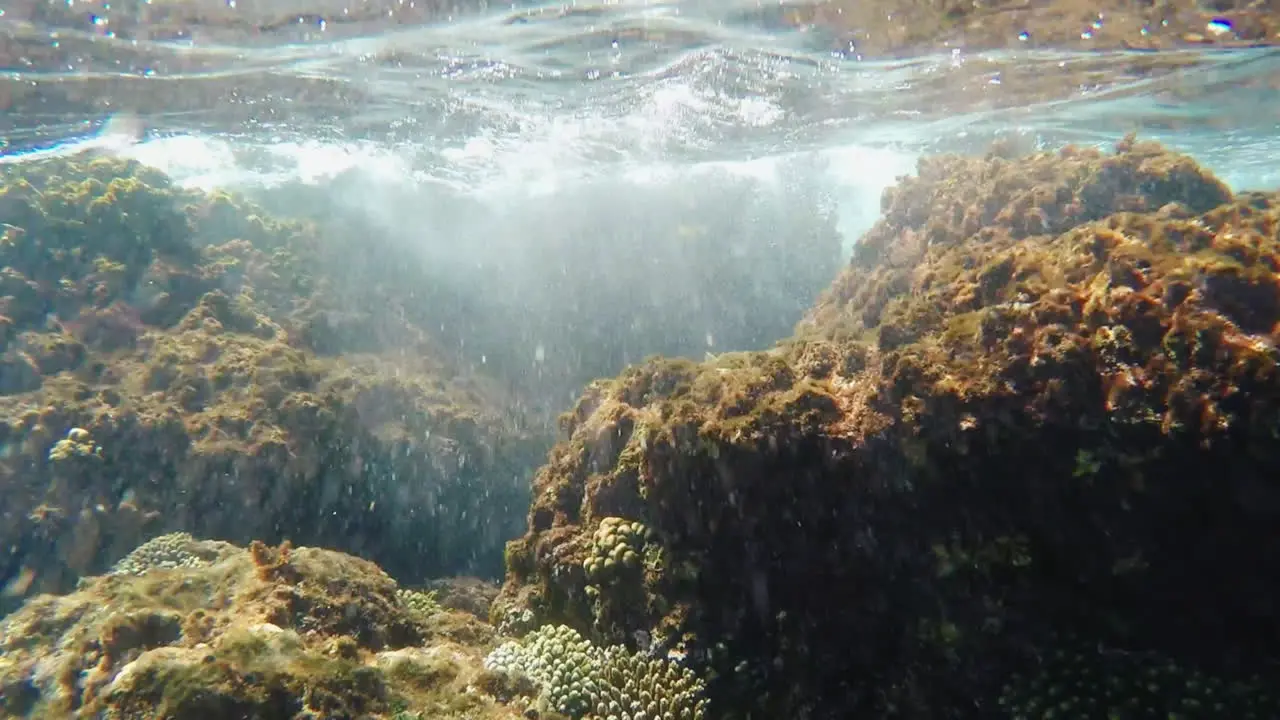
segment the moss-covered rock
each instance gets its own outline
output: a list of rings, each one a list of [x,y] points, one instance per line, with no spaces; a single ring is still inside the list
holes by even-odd
[[[485,720],[520,717],[488,696],[466,690],[484,674],[483,657],[494,644],[493,631],[465,614],[442,611],[429,618],[413,597],[371,563],[340,553],[310,548],[254,546],[246,550],[225,543],[198,541],[188,535],[173,535],[135,550],[122,570],[86,580],[68,596],[37,595],[0,623],[0,716],[43,718],[254,718],[288,720],[303,716],[333,718],[463,718]],[[472,626],[471,640],[460,642],[456,632],[441,631],[463,625]]]
[[[400,587],[374,564],[335,551],[253,543],[248,549],[173,532],[135,548],[105,576],[84,578],[75,592],[63,596],[39,595],[0,622],[0,717],[158,719],[248,717],[287,720],[303,717],[386,719],[496,720],[530,718],[703,718],[702,681],[673,661],[641,656],[620,647],[597,647],[569,628],[548,626],[521,640],[500,641],[493,628],[468,613],[441,607],[431,593]]]
[[[367,253],[304,222],[274,218],[236,196],[175,189],[164,175],[131,162],[101,158],[0,165],[0,339],[0,577],[10,588],[9,601],[31,591],[67,589],[80,574],[103,571],[143,538],[177,530],[244,543],[259,539],[331,544],[373,558],[407,581],[465,571],[489,576],[500,571],[502,543],[523,528],[528,476],[545,449],[544,431],[526,426],[511,395],[466,370],[429,335],[427,318],[388,312],[424,282],[411,262],[365,288],[362,274],[351,274]],[[317,325],[349,315],[361,333],[315,336]]]
[[[1054,650],[1066,632],[1122,651],[1150,653],[1228,684],[1273,671],[1280,618],[1269,598],[1280,595],[1279,486],[1280,196],[1231,192],[1191,160],[1155,145],[1125,140],[1113,154],[1072,148],[1020,157],[931,157],[884,196],[884,215],[793,339],[767,352],[726,355],[705,363],[654,359],[590,387],[562,424],[566,435],[536,479],[529,534],[507,546],[508,577],[492,615],[511,627],[563,622],[612,643],[641,637],[712,669],[711,702],[743,716],[967,718],[995,706],[1010,678]],[[628,582],[598,583],[599,542],[607,517],[646,528],[646,561]]]

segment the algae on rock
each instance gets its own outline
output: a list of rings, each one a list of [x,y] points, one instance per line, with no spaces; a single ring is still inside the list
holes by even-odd
[[[84,579],[78,589],[65,596],[37,595],[0,622],[0,716],[40,718],[209,718],[254,717],[263,720],[292,720],[299,717],[391,719],[412,717],[466,720],[515,720],[520,714],[471,689],[484,673],[483,656],[495,644],[492,630],[467,614],[445,611],[427,618],[396,583],[373,564],[341,553],[311,548],[252,546],[250,550],[176,534],[138,549],[117,573]]]
[[[338,548],[363,553],[407,581],[462,572],[500,573],[503,541],[521,532],[528,500],[527,478],[545,448],[545,432],[524,422],[514,399],[491,380],[469,372],[426,331],[433,324],[385,310],[421,285],[411,263],[350,305],[350,246],[323,236],[312,224],[271,217],[235,195],[178,189],[162,174],[128,160],[68,158],[0,167],[0,440],[8,450],[0,461],[0,578],[13,594],[69,589],[79,575],[103,571],[144,538],[176,531],[246,543],[254,539],[338,543]],[[317,324],[354,312],[384,316],[374,335],[315,337]]]
[[[1279,597],[1280,444],[1280,195],[1232,192],[1188,157],[1126,138],[1112,153],[1071,147],[1014,158],[1000,147],[985,157],[931,157],[884,195],[884,216],[857,245],[852,260],[789,340],[768,351],[718,357],[703,363],[654,359],[591,386],[561,423],[566,437],[537,475],[528,535],[507,546],[508,578],[492,612],[495,621],[584,627],[608,642],[632,643],[638,633],[710,670],[709,702],[730,712],[796,717],[972,717],[974,702],[993,708],[1012,675],[1044,664],[1065,633],[1126,652],[1147,653],[1239,688],[1264,688],[1277,660],[1280,612],[1259,598]],[[604,617],[593,586],[597,532],[614,515],[642,524],[662,557]],[[1274,698],[1255,693],[1248,701],[1269,708]]]

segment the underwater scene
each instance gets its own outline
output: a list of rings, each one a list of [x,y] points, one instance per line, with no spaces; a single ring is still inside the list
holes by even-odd
[[[1280,4],[1266,0],[514,0],[0,0],[0,718],[96,720],[1280,720]]]

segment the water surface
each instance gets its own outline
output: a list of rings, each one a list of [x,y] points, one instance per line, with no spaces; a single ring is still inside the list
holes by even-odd
[[[776,5],[745,1],[472,4],[454,7],[403,0],[369,2],[212,0],[41,3],[7,2],[0,18],[0,139],[7,160],[91,137],[109,117],[133,117],[146,142],[130,151],[191,183],[314,181],[355,167],[376,177],[491,194],[503,187],[542,192],[584,175],[652,175],[710,162],[767,175],[777,159],[817,155],[846,207],[851,231],[866,223],[879,189],[923,152],[981,149],[995,134],[1016,132],[1032,143],[1109,142],[1133,130],[1193,153],[1235,186],[1272,187],[1278,180],[1266,159],[1273,154],[1280,107],[1274,85],[1280,58],[1273,48],[1187,44],[1153,53],[1106,41],[1108,29],[1128,18],[1048,22],[1003,14],[969,22],[989,30],[969,44],[942,28],[930,44],[867,55],[870,34],[830,20],[845,9],[836,5]],[[1244,38],[1245,22],[1212,18],[1198,35]],[[1079,24],[1081,40],[1066,48],[1037,40],[1063,25]],[[1133,37],[1154,37],[1159,25],[1148,23]]]

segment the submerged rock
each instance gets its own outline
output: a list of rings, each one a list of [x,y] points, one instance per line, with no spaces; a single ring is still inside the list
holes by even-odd
[[[655,359],[592,386],[562,422],[566,437],[537,476],[528,536],[508,545],[508,576],[492,616],[509,628],[563,623],[605,640],[677,655],[712,671],[710,708],[733,717],[990,717],[1002,697],[1025,717],[1043,717],[1037,688],[1013,677],[1061,671],[1051,664],[1064,636],[1083,637],[1087,647],[1162,658],[1184,683],[1209,675],[1249,696],[1230,707],[1280,717],[1268,685],[1280,655],[1280,546],[1274,529],[1280,518],[1280,195],[1232,193],[1192,159],[1127,139],[1111,154],[1074,148],[1031,156],[931,157],[884,195],[884,218],[861,240],[849,265],[790,340],[767,352],[722,355],[705,363]],[[1098,688],[1072,687],[1097,707],[1107,702]],[[1178,717],[1222,717],[1209,709]]]
[[[111,574],[84,579],[77,590],[65,596],[37,595],[0,623],[0,717],[126,719],[255,718],[259,720],[293,720],[297,718],[419,720],[495,720],[522,718],[601,720],[608,718],[700,718],[702,683],[690,670],[614,647],[594,646],[569,628],[547,628],[521,641],[502,640],[491,626],[465,611],[452,610],[436,602],[434,593],[400,587],[374,564],[336,551],[254,543],[247,549],[176,533],[139,546]]]
[[[320,234],[309,224],[274,218],[232,195],[186,191],[172,186],[164,175],[128,161],[65,159],[0,167],[0,454],[0,578],[7,598],[68,589],[81,574],[101,572],[145,538],[180,531],[244,543],[256,538],[326,544],[367,555],[403,579],[462,573],[499,574],[503,542],[521,532],[528,500],[528,478],[546,446],[542,431],[527,428],[508,394],[459,366],[433,339],[423,313],[400,312],[423,281],[414,266]]]
[[[519,715],[469,687],[483,671],[483,652],[495,644],[493,630],[474,618],[412,600],[421,594],[403,589],[373,564],[344,554],[315,548],[269,547],[256,543],[248,549],[176,535],[164,543],[179,553],[207,560],[175,566],[153,547],[131,555],[130,571],[87,579],[69,596],[36,596],[0,623],[0,714],[6,717],[75,718],[401,718],[515,718]],[[462,626],[470,627],[469,640],[458,640]]]

